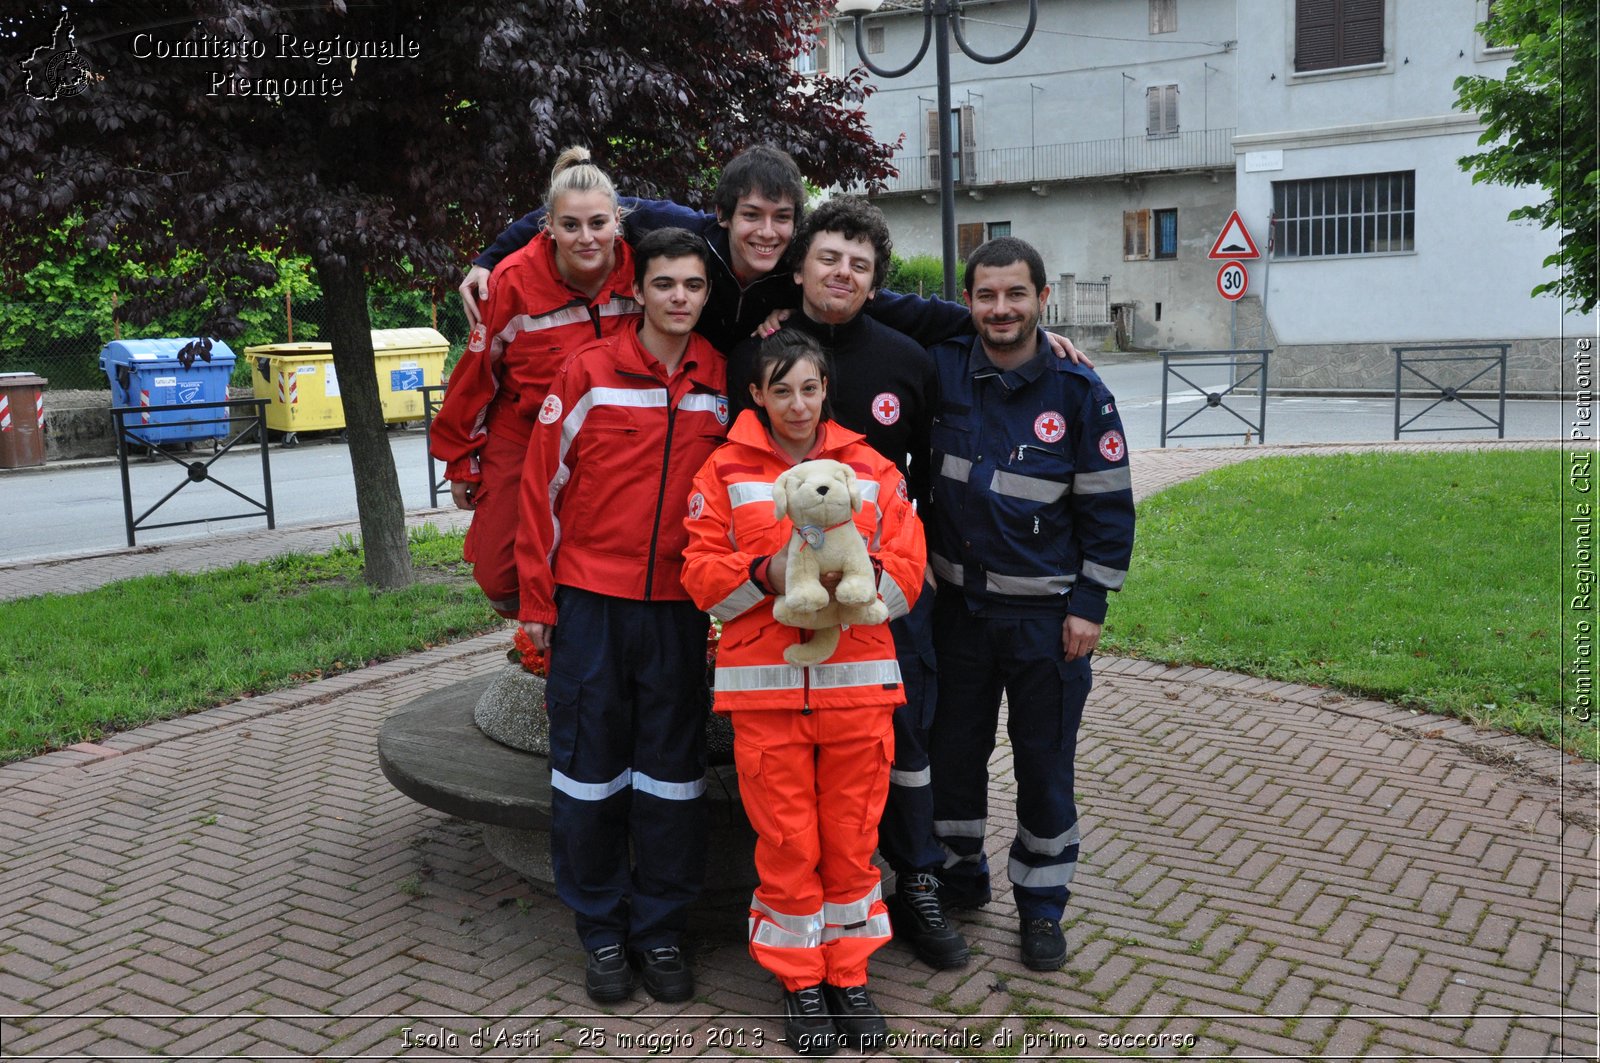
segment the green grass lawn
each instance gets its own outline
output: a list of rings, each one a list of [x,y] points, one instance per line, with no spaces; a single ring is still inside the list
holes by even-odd
[[[420,582],[402,592],[376,594],[360,583],[360,555],[347,549],[320,556],[289,555],[214,572],[133,578],[80,594],[47,596],[0,603],[0,763],[243,697],[300,683],[501,627],[505,623],[488,609],[461,556],[461,535],[439,535],[430,528],[413,534],[412,551]]]
[[[1544,739],[1595,760],[1598,752],[1594,725],[1564,724],[1559,702],[1561,577],[1559,490],[1567,466],[1558,452],[1503,452],[1272,457],[1224,468],[1157,494],[1141,504],[1134,562],[1127,589],[1113,602],[1105,640],[1107,652],[1222,669],[1343,690]]]

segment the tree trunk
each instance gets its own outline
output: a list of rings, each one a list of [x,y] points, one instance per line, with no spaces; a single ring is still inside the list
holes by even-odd
[[[364,558],[364,576],[369,585],[386,590],[409,586],[414,580],[409,551],[403,501],[383,419],[371,337],[365,272],[360,262],[314,259],[323,291],[325,337],[330,341],[346,420],[348,449],[354,475]]]

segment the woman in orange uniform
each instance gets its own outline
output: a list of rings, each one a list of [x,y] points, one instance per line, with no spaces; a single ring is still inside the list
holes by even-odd
[[[554,378],[569,353],[585,343],[636,324],[642,311],[634,297],[632,252],[621,236],[621,213],[611,178],[590,162],[587,148],[569,148],[556,160],[545,200],[545,229],[532,242],[500,262],[493,274],[492,296],[481,307],[481,322],[472,332],[467,351],[451,374],[449,390],[431,429],[431,452],[444,463],[456,505],[474,513],[463,551],[492,607],[503,616],[516,618],[520,599],[514,552],[522,471],[530,433]]]
[[[690,500],[683,583],[697,603],[724,622],[715,681],[716,709],[732,718],[742,803],[758,836],[755,857],[760,880],[749,909],[749,948],[756,961],[775,974],[784,988],[785,1028],[791,1047],[803,1054],[827,1054],[849,1042],[865,1049],[884,1043],[888,1026],[865,989],[869,956],[891,937],[873,854],[893,756],[892,710],[905,699],[888,624],[850,626],[827,661],[807,668],[786,665],[783,652],[811,634],[776,622],[772,605],[785,586],[785,557],[793,523],[774,515],[773,481],[799,462],[828,457],[853,468],[864,502],[854,518],[878,573],[878,591],[892,618],[908,612],[924,581],[925,550],[922,531],[896,466],[827,416],[828,362],[813,338],[786,328],[763,343],[749,388],[756,407],[738,417],[725,443],[698,473]]]

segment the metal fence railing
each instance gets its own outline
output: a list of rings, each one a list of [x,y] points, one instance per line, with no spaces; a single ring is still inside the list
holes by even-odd
[[[1165,447],[1169,439],[1236,437],[1241,433],[1226,417],[1244,426],[1244,441],[1265,442],[1266,405],[1269,351],[1265,349],[1198,351],[1162,351],[1163,366],[1160,446]],[[1204,401],[1190,414],[1169,427],[1170,382],[1173,377],[1189,385]],[[1208,381],[1198,383],[1194,370],[1202,368],[1224,368],[1228,370],[1226,385]],[[1179,434],[1176,430],[1202,416],[1208,414],[1204,428],[1220,423],[1227,431],[1190,432]],[[1255,400],[1255,421],[1238,411],[1247,405],[1230,403],[1230,398]]]
[[[1468,344],[1394,347],[1395,379],[1394,439],[1399,440],[1403,432],[1496,430],[1498,438],[1504,439],[1508,344]],[[1427,424],[1414,427],[1419,420],[1441,407],[1455,414],[1469,415],[1471,423],[1460,425]],[[1406,386],[1423,391],[1420,401],[1427,404],[1402,421]],[[1498,368],[1498,386],[1484,395],[1490,384],[1478,384],[1477,395],[1469,397],[1468,389]],[[1497,401],[1497,413],[1492,416],[1476,403]],[[1470,372],[1473,366],[1479,366],[1476,372]]]

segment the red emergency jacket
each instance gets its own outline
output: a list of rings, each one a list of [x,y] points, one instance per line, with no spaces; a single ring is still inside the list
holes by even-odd
[[[670,380],[660,362],[641,345],[636,327],[580,347],[558,374],[537,417],[523,470],[516,554],[520,593],[519,620],[555,624],[554,588],[558,584],[633,600],[687,600],[680,576],[687,533],[682,520],[693,477],[726,436],[729,417],[723,356],[698,334],[690,333],[688,348]]]
[[[844,631],[834,655],[820,665],[800,669],[784,662],[783,651],[809,634],[777,622],[771,611],[776,599],[751,580],[753,563],[787,548],[794,524],[774,518],[773,482],[796,463],[776,448],[754,410],[745,410],[735,422],[726,445],[717,450],[695,478],[689,513],[683,580],[695,602],[723,621],[715,683],[716,710],[881,707],[899,705],[905,700],[889,625],[853,625]],[[877,588],[893,619],[908,613],[923,585],[926,552],[922,529],[897,468],[856,434],[833,422],[823,422],[817,458],[831,458],[853,467],[865,497],[854,523],[883,569]]]
[[[491,275],[491,296],[481,308],[482,323],[473,330],[467,350],[451,373],[445,399],[431,426],[430,448],[435,458],[446,462],[446,479],[476,482],[481,478],[476,456],[487,431],[505,432],[526,441],[546,393],[566,357],[582,343],[613,334],[636,323],[643,311],[633,296],[634,259],[629,245],[619,237],[615,245],[615,268],[592,301],[566,284],[556,268],[554,240],[542,232],[534,240],[500,262]]]

